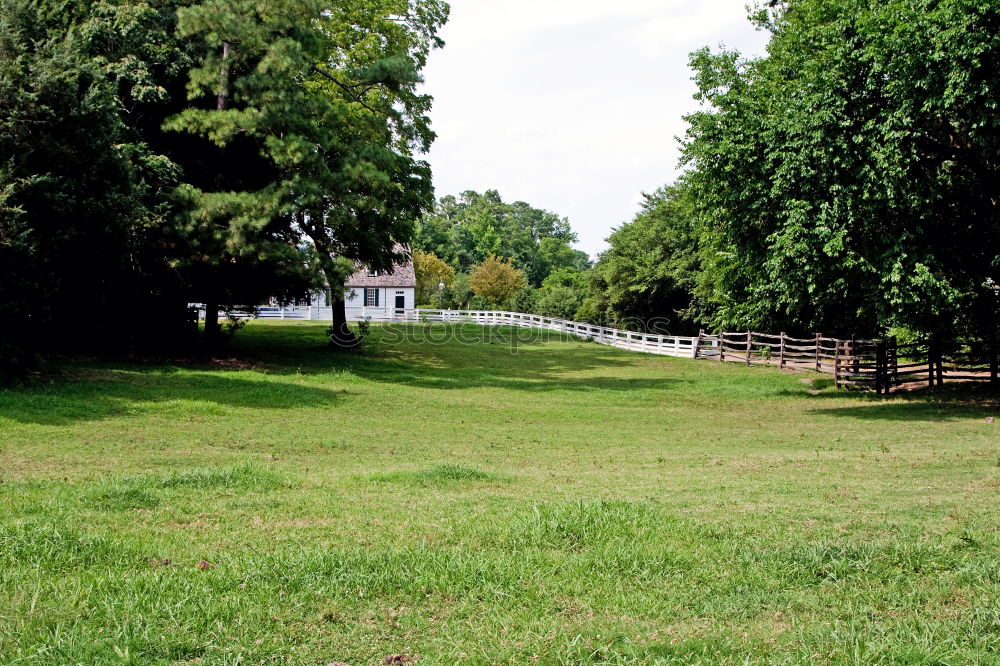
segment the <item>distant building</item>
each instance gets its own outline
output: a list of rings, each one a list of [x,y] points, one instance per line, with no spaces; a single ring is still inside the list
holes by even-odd
[[[412,257],[409,252],[397,245],[396,251],[406,251],[407,259],[404,263],[394,266],[391,271],[379,271],[362,266],[346,280],[345,287],[345,301],[347,320],[358,320],[367,316],[376,319],[390,319],[404,316],[407,310],[415,310],[415,294],[416,280]]]

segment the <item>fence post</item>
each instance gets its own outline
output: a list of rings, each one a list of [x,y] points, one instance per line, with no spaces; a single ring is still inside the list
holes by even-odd
[[[892,388],[899,379],[899,352],[895,335],[888,340],[885,352],[886,356],[885,370],[887,374],[885,380],[885,389],[886,395],[892,392]]]
[[[838,339],[835,344],[834,372],[835,388],[839,389],[841,386],[841,343]]]
[[[860,370],[860,355],[858,352],[858,348],[856,340],[856,336],[852,335],[850,343],[850,355],[853,357],[852,362],[852,370],[855,375],[859,374]]]
[[[694,343],[694,348],[692,358],[697,359],[700,353],[700,348],[704,334],[704,330],[700,328],[698,334]]]
[[[943,386],[943,349],[944,345],[939,343],[937,346],[935,355],[936,363],[936,372],[937,386]]]
[[[750,367],[751,361],[752,337],[752,332],[748,329],[746,337],[746,366]]]
[[[884,351],[883,347],[884,343],[880,340],[875,340],[875,357],[874,380],[874,387],[876,394],[881,394],[882,380],[881,381],[883,363]]]
[[[928,387],[933,389],[934,383],[934,344],[933,339],[928,341],[927,351],[928,375]]]
[[[840,357],[841,373],[850,376],[853,369],[855,353],[852,337],[852,341],[842,340],[837,340],[835,344],[835,357],[839,356]],[[837,361],[835,360],[835,366]]]
[[[720,363],[724,362],[725,356],[725,351],[724,347],[725,339],[725,332],[720,330],[718,334],[719,342],[719,361]]]
[[[783,369],[785,366],[785,353],[786,335],[784,331],[782,331],[779,336],[780,340],[779,363],[779,368]]]
[[[880,339],[876,344],[875,390],[877,394],[888,393],[888,342]]]
[[[820,352],[822,332],[818,332],[816,336],[815,351],[815,370],[817,373],[821,372],[821,359]]]

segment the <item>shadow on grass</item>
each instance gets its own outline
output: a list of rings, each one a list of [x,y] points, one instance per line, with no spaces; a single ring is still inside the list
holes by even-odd
[[[854,397],[855,404],[847,406],[816,408],[808,410],[809,413],[866,420],[916,421],[931,422],[951,422],[960,420],[979,419],[1000,415],[1000,390],[986,385],[950,385],[933,391],[903,392],[882,396],[871,393],[825,392],[810,396],[809,400],[824,401]]]
[[[661,390],[685,380],[665,376],[655,378],[626,376],[638,357],[645,364],[651,356],[637,357],[621,350],[555,333],[501,327],[494,329],[473,324],[400,325],[394,328],[373,326],[366,346],[357,350],[334,351],[323,346],[320,326],[300,324],[295,326],[261,326],[243,331],[234,348],[242,357],[264,362],[269,374],[346,372],[370,381],[423,388],[445,389],[494,388],[537,392],[560,391],[633,391],[646,389]],[[594,370],[619,371],[609,375],[595,376]],[[565,344],[549,345],[556,340]]]
[[[57,425],[137,414],[156,405],[159,412],[171,409],[167,403],[178,403],[178,418],[224,416],[226,408],[285,409],[333,405],[348,392],[315,386],[324,380],[313,378],[309,387],[295,381],[299,375],[332,375],[338,385],[353,378],[385,385],[446,390],[497,389],[534,393],[557,392],[629,392],[641,398],[643,392],[683,391],[685,386],[700,384],[702,392],[737,401],[777,396],[788,379],[754,372],[755,381],[748,381],[745,373],[722,372],[705,364],[694,367],[689,361],[632,353],[555,333],[502,327],[498,330],[476,325],[412,325],[393,328],[375,326],[365,347],[354,350],[330,350],[325,343],[323,322],[286,324],[255,323],[237,336],[227,353],[236,358],[217,360],[213,368],[192,360],[174,360],[179,365],[83,363],[72,366],[78,378],[0,393],[0,415],[25,423]]]
[[[46,425],[63,425],[75,422],[98,420],[141,412],[148,405],[183,401],[185,412],[191,414],[218,415],[220,409],[231,408],[272,409],[289,409],[305,406],[335,405],[347,392],[299,385],[282,381],[245,379],[226,372],[179,372],[175,369],[127,366],[117,369],[87,371],[90,376],[74,380],[64,380],[49,385],[0,392],[0,415],[19,422]]]

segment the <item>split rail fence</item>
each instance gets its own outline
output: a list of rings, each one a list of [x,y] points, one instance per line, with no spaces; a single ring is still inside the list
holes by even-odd
[[[827,338],[818,333],[814,338],[794,338],[782,333],[776,335],[747,331],[743,332],[722,332],[712,335],[701,334],[700,341],[714,345],[699,351],[698,358],[713,358],[721,362],[739,362],[749,365],[767,365],[832,374],[837,388],[857,388],[886,394],[899,387],[916,387],[922,384],[933,387],[956,381],[997,383],[1000,379],[997,344],[980,341],[930,341],[901,345],[893,338],[877,340]]]
[[[484,325],[513,326],[552,331],[576,336],[618,348],[652,354],[802,370],[832,374],[837,388],[853,388],[888,393],[895,387],[920,385],[940,386],[947,381],[998,382],[998,344],[982,342],[930,342],[900,345],[894,339],[872,340],[831,338],[819,334],[811,338],[794,338],[783,333],[769,334],[750,331],[708,334],[703,331],[696,336],[657,335],[532,314],[502,311],[347,307],[347,320],[382,322],[470,322]],[[266,319],[330,320],[331,308],[317,306],[259,307],[253,315]]]

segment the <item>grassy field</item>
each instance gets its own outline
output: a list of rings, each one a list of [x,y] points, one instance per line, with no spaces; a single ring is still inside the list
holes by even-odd
[[[1000,426],[990,402],[921,397],[882,399],[836,392],[814,376],[635,354],[570,339],[524,340],[515,348],[476,326],[416,328],[411,333],[461,334],[465,343],[400,341],[398,331],[376,328],[365,352],[331,353],[322,348],[322,324],[253,324],[237,336],[230,361],[214,365],[72,363],[56,381],[0,393],[0,664],[380,664],[387,655],[419,656],[419,664],[736,664],[829,663],[1000,664]]]

